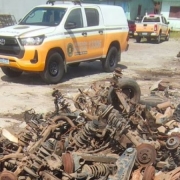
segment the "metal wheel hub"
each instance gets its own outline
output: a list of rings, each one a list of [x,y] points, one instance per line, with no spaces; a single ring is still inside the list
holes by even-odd
[[[2,171],[4,172],[0,173],[0,180],[17,180],[17,178],[12,172],[8,171]]]
[[[152,145],[148,144],[142,144],[138,146],[137,149],[137,161],[141,166],[145,166],[150,165],[155,163],[156,158],[157,154],[156,156],[156,151],[154,147]]]
[[[115,62],[115,54],[113,53],[110,58],[110,59],[109,63],[111,67],[114,66]]]
[[[59,66],[58,62],[54,61],[52,62],[51,62],[49,67],[49,71],[52,76],[56,76],[58,74],[59,70],[58,66]]]

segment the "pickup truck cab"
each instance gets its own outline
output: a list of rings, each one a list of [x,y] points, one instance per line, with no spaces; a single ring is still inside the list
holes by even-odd
[[[46,83],[51,84],[59,83],[67,69],[67,65],[76,66],[80,64],[80,62],[87,61],[101,60],[104,72],[113,72],[120,58],[122,52],[128,50],[128,23],[123,9],[119,6],[88,4],[81,4],[78,2],[57,2],[53,0],[47,2],[47,4],[38,6],[34,8],[16,25],[0,29],[0,65],[3,72],[10,77],[16,77],[21,75],[23,71],[32,72],[38,72]],[[120,18],[113,18],[115,17],[122,17]]]
[[[149,15],[145,15],[140,23],[136,23],[136,31],[134,33],[134,37],[135,37],[137,42],[140,42],[143,37],[147,39],[149,42],[151,39],[155,39],[157,43],[160,43],[161,39],[161,38],[165,38],[165,40],[169,41],[170,30],[168,26],[168,24],[169,24],[164,16],[156,14],[151,14]]]

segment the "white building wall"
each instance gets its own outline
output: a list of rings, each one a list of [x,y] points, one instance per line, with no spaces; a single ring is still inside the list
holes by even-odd
[[[162,2],[161,13],[162,14],[166,17],[167,20],[170,24],[169,25],[171,29],[172,30],[176,31],[180,31],[180,18],[169,18],[170,6],[180,6],[180,1],[176,1],[171,0],[167,1],[168,2],[164,1]]]
[[[45,4],[47,0],[0,0],[0,14],[10,14],[15,16],[16,20],[17,21],[25,16],[33,7],[41,4]]]

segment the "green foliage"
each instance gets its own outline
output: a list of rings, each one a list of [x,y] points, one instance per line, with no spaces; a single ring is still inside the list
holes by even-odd
[[[171,31],[170,36],[170,38],[179,39],[180,39],[180,31]]]

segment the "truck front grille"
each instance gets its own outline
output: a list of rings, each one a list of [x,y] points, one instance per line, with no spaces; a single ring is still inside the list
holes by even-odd
[[[12,37],[6,37],[0,36],[0,53],[1,55],[14,56],[20,56],[18,55],[22,54],[21,49],[16,39]]]

